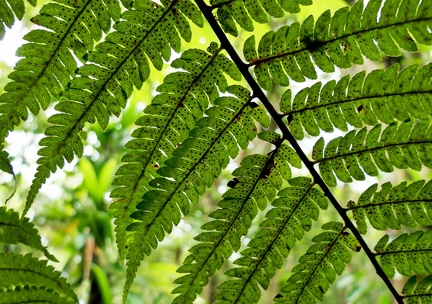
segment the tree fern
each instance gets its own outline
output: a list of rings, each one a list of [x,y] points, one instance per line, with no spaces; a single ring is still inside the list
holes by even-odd
[[[37,115],[55,101],[55,114],[50,116],[40,146],[37,171],[27,196],[22,219],[16,211],[0,208],[0,240],[9,244],[21,243],[42,251],[49,259],[55,259],[41,243],[41,239],[25,215],[42,186],[52,173],[83,154],[87,123],[98,123],[105,131],[112,116],[120,116],[134,90],[140,90],[155,69],[164,71],[166,62],[172,66],[152,101],[138,119],[113,183],[111,195],[117,243],[121,261],[126,260],[126,281],[122,297],[125,303],[141,261],[153,252],[169,232],[188,214],[232,160],[239,158],[240,166],[236,169],[226,191],[206,222],[178,272],[175,303],[193,303],[219,270],[229,268],[215,298],[220,303],[257,303],[278,270],[291,274],[274,299],[275,303],[312,303],[325,300],[324,296],[356,252],[366,255],[397,303],[422,303],[431,301],[430,233],[421,227],[431,225],[431,180],[376,184],[361,192],[358,200],[351,197],[343,204],[331,187],[399,170],[422,170],[432,167],[431,86],[431,64],[391,65],[368,72],[364,71],[335,80],[311,83],[294,95],[294,85],[281,94],[281,87],[316,79],[320,74],[364,64],[365,59],[388,62],[386,56],[397,57],[432,45],[431,25],[432,2],[423,0],[385,0],[358,1],[333,13],[326,11],[315,20],[311,15],[300,23],[291,15],[312,4],[311,0],[194,0],[131,1],[125,0],[51,0],[31,20],[40,27],[25,35],[28,42],[16,53],[21,57],[0,97],[0,137],[3,172],[11,172],[5,137],[31,113]],[[0,295],[6,304],[13,301],[78,302],[77,297],[65,280],[44,261],[14,253],[0,254]],[[0,36],[24,13],[22,0],[9,0],[0,4]],[[312,238],[313,244],[292,269],[287,261],[316,221],[320,221],[323,230]],[[218,40],[205,49],[181,45],[196,39],[193,26],[204,27],[204,18]],[[419,229],[394,237],[385,234],[372,250],[365,238],[367,230],[399,230],[404,227]],[[226,34],[237,36],[273,22],[276,17],[282,26],[236,41],[243,47],[236,49]],[[239,150],[248,150],[252,140],[257,145],[272,146],[270,152],[245,156]],[[390,280],[397,272],[409,278],[401,291]],[[317,136],[310,156],[300,140]],[[334,219],[320,215],[329,205],[335,212]],[[239,256],[231,268],[227,264],[234,252]],[[265,215],[256,232],[251,227]],[[242,249],[242,237],[252,240]]]

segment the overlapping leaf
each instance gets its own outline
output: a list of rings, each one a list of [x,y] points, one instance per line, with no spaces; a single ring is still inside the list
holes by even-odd
[[[57,259],[47,251],[46,247],[43,246],[41,242],[41,238],[38,233],[33,224],[29,222],[29,219],[25,217],[25,218],[20,219],[18,213],[14,211],[3,206],[4,207],[0,207],[0,242],[7,244],[12,244],[21,243],[42,251],[46,257],[53,261],[57,261]]]
[[[306,254],[299,259],[299,264],[292,269],[293,274],[288,280],[286,285],[281,288],[281,292],[274,299],[274,303],[314,303],[318,300],[322,301],[325,293],[329,287],[335,280],[337,275],[341,275],[345,268],[345,265],[350,262],[352,255],[352,251],[359,251],[360,249],[356,239],[351,235],[341,223],[331,222],[321,226],[326,231],[314,237],[313,240],[314,244],[309,248]]]
[[[382,185],[380,191],[377,191],[377,184],[372,185],[361,195],[357,203],[351,200],[348,204],[348,209],[352,210],[359,232],[364,234],[367,232],[366,217],[374,229],[383,230],[391,229],[398,230],[403,226],[411,227],[426,226],[432,225],[432,209],[431,205],[432,197],[432,181],[427,182],[420,180],[408,185],[404,182],[394,187],[389,182]]]
[[[297,13],[300,11],[300,5],[312,5],[312,0],[262,0],[258,1],[250,0],[211,0],[210,3],[213,8],[217,8],[216,13],[219,22],[225,32],[235,36],[239,35],[236,23],[243,29],[249,31],[254,31],[253,21],[260,23],[267,23],[268,19],[267,14],[276,18],[284,17],[284,12]]]
[[[4,39],[5,31],[5,27],[11,28],[15,21],[15,17],[20,20],[24,17],[25,9],[24,0],[6,0],[0,2],[0,40]],[[37,0],[27,0],[32,6],[36,5]]]
[[[409,121],[398,124],[394,121],[381,132],[381,125],[378,125],[368,131],[365,127],[357,132],[353,130],[342,137],[338,137],[330,141],[324,149],[324,141],[321,137],[314,146],[312,157],[319,166],[320,172],[326,183],[330,186],[336,186],[336,178],[343,182],[351,182],[352,179],[359,180],[365,180],[365,173],[371,176],[378,176],[378,170],[385,172],[392,172],[394,168],[405,169],[410,168],[419,171],[424,166],[432,169],[432,129],[428,120],[421,120],[417,122]]]
[[[257,303],[262,295],[258,283],[264,289],[268,288],[270,280],[274,275],[276,270],[282,267],[287,256],[294,246],[297,240],[301,240],[305,232],[311,230],[312,220],[317,220],[319,215],[319,209],[327,209],[328,201],[318,189],[314,188],[311,179],[303,177],[298,177],[289,180],[290,186],[280,191],[277,198],[272,204],[273,208],[267,213],[265,221],[261,223],[259,232],[248,244],[248,248],[241,252],[242,257],[233,262],[240,267],[228,270],[225,274],[235,278],[224,282],[218,288],[223,290],[215,297],[223,303]]]
[[[363,56],[371,60],[380,61],[383,55],[394,56],[401,56],[401,50],[413,52],[418,50],[418,44],[432,45],[432,37],[428,29],[432,18],[432,2],[416,0],[411,1],[399,0],[387,0],[382,7],[382,0],[371,0],[364,9],[363,1],[356,2],[352,8],[345,7],[337,11],[332,17],[329,10],[322,14],[314,24],[313,16],[308,17],[302,24],[296,23],[280,28],[277,32],[271,31],[263,35],[256,52],[255,37],[251,36],[244,44],[244,55],[250,66],[254,66],[254,72],[261,87],[267,90],[272,89],[272,80],[283,86],[289,86],[289,78],[301,83],[305,78],[316,79],[316,66],[325,72],[333,72],[336,66],[340,68],[348,68],[355,64],[363,64]]]
[[[190,249],[191,254],[186,258],[183,264],[177,271],[186,274],[175,281],[175,283],[182,284],[172,292],[181,294],[174,301],[174,303],[191,303],[207,284],[209,279],[222,265],[225,260],[230,257],[233,252],[239,250],[241,237],[246,234],[259,210],[264,210],[267,206],[269,201],[273,200],[276,194],[276,190],[281,187],[282,177],[288,179],[291,175],[290,164],[299,168],[302,163],[294,151],[281,141],[277,134],[270,132],[259,133],[260,138],[275,139],[276,148],[267,156],[259,155],[250,155],[243,159],[240,167],[233,171],[234,179],[227,184],[231,189],[224,193],[223,198],[218,204],[218,209],[208,216],[214,219],[200,227],[205,231],[194,238],[200,243]]]
[[[47,29],[35,29],[23,37],[31,43],[20,46],[16,55],[25,57],[18,62],[14,70],[8,77],[14,81],[5,86],[5,93],[0,96],[0,143],[2,143],[9,132],[23,120],[27,119],[29,110],[33,115],[37,115],[41,107],[44,111],[52,101],[53,97],[58,98],[61,92],[75,75],[77,65],[75,57],[81,60],[85,53],[92,50],[94,46],[94,41],[98,41],[102,38],[103,32],[107,33],[111,26],[112,20],[118,20],[120,15],[120,6],[118,0],[87,0],[83,1],[63,0],[57,0],[42,7],[39,15],[32,18],[32,22]]]
[[[417,283],[417,277],[413,275],[407,282],[404,287],[402,291],[403,296],[407,299],[407,304],[417,304],[430,303],[432,300],[432,276],[429,276],[422,278],[421,277]]]
[[[39,303],[62,304],[77,304],[73,299],[64,297],[60,297],[58,293],[53,293],[53,291],[49,289],[48,290],[42,287],[34,287],[25,286],[21,287],[16,287],[12,289],[0,290],[0,297],[2,300],[2,304],[30,303]]]
[[[419,231],[409,234],[405,233],[399,236],[395,239],[389,242],[389,236],[385,235],[377,244],[374,249],[379,260],[381,266],[388,277],[393,278],[396,270],[401,274],[408,277],[414,274],[419,275],[428,275],[432,274],[432,231],[429,230],[424,232]]]
[[[410,118],[415,119],[421,119],[428,118],[432,112],[432,105],[429,100],[432,89],[432,63],[418,69],[418,65],[412,65],[399,72],[399,66],[395,64],[386,70],[376,70],[366,75],[364,71],[353,76],[346,75],[337,82],[331,81],[321,87],[321,83],[316,83],[312,87],[303,89],[292,99],[290,90],[286,91],[281,98],[280,109],[288,118],[290,131],[299,140],[303,139],[305,132],[313,136],[318,136],[321,130],[328,132],[333,132],[335,127],[343,131],[349,130],[347,124],[359,128],[368,125],[374,126],[379,122],[388,124],[396,120],[403,121]]]
[[[25,255],[25,256],[13,253],[0,253],[0,290],[4,290],[23,286],[42,288],[49,290],[53,294],[64,299],[65,302],[73,302],[78,303],[78,299],[70,286],[64,278],[60,277],[60,272],[56,271],[53,267],[47,265],[47,261],[34,259],[30,254]]]
[[[172,48],[176,51],[180,51],[180,36],[188,42],[191,38],[191,29],[185,15],[200,26],[203,22],[202,16],[197,15],[197,9],[189,0],[177,1],[164,0],[165,5],[158,5],[150,1],[134,3],[134,10],[124,12],[121,16],[122,20],[113,27],[117,30],[107,35],[104,42],[98,44],[94,51],[85,56],[89,63],[79,69],[79,77],[74,79],[62,95],[63,99],[54,108],[61,113],[50,116],[48,121],[51,125],[47,129],[45,133],[47,137],[43,138],[39,143],[42,147],[38,153],[41,157],[38,161],[39,166],[28,195],[24,214],[28,210],[40,188],[51,172],[55,172],[58,167],[62,168],[65,160],[71,162],[74,156],[81,157],[83,152],[82,140],[86,139],[86,133],[82,130],[86,122],[94,123],[96,119],[104,130],[109,122],[109,114],[119,115],[133,91],[133,86],[140,88],[149,75],[150,71],[148,60],[158,69],[162,68],[163,60],[169,60]]]
[[[153,179],[149,186],[157,188],[146,192],[141,203],[137,207],[138,211],[133,213],[132,217],[140,221],[132,224],[127,228],[132,232],[130,247],[127,253],[127,277],[125,291],[125,297],[131,285],[138,267],[145,255],[149,255],[152,249],[157,247],[158,241],[164,240],[165,232],[170,233],[173,225],[177,225],[181,218],[181,214],[188,214],[191,203],[197,203],[200,195],[204,194],[206,188],[211,186],[214,180],[229,163],[229,159],[237,156],[239,148],[246,149],[249,143],[256,135],[256,127],[252,117],[266,127],[269,123],[268,117],[257,104],[251,101],[249,90],[239,86],[231,86],[226,90],[234,96],[219,97],[214,101],[215,105],[206,111],[207,116],[199,120],[196,127],[190,133],[190,137],[182,142],[181,146],[174,151],[171,158],[165,161],[165,165],[156,172],[163,177]]]
[[[196,49],[191,49],[184,52],[181,57],[173,61],[172,66],[183,71],[170,74],[165,78],[164,83],[156,89],[161,93],[152,100],[152,104],[146,107],[143,116],[138,119],[136,124],[140,127],[132,133],[133,139],[125,145],[130,151],[121,159],[126,163],[118,169],[116,178],[113,183],[117,188],[111,192],[111,196],[120,200],[112,204],[110,208],[115,209],[117,241],[122,261],[124,257],[126,228],[132,221],[130,214],[136,210],[136,206],[148,188],[148,183],[157,175],[156,170],[169,158],[176,147],[189,136],[189,131],[195,127],[196,121],[202,117],[209,104],[218,96],[218,91],[225,92],[227,84],[224,72],[239,81],[241,76],[233,64],[221,52],[215,43],[209,49],[212,53]]]

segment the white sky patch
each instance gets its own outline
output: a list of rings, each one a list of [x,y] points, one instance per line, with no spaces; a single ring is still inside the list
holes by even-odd
[[[11,30],[6,27],[6,32],[5,36],[1,42],[0,40],[0,61],[4,61],[8,66],[13,67],[20,58],[15,55],[17,48],[26,42],[22,38],[27,31],[27,30],[23,28],[22,22],[16,21]]]

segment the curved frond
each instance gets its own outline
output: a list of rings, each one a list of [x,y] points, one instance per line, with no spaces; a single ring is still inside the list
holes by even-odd
[[[289,81],[288,77],[297,82],[303,82],[306,78],[313,79],[317,78],[315,65],[325,72],[335,72],[335,66],[342,68],[348,68],[355,64],[363,64],[363,56],[374,61],[381,61],[383,55],[394,56],[401,56],[401,49],[411,52],[418,51],[418,44],[432,45],[432,38],[429,31],[429,25],[432,18],[432,3],[428,1],[412,0],[408,6],[404,0],[387,0],[381,9],[382,0],[368,1],[367,7],[363,8],[363,1],[356,2],[350,10],[348,6],[338,10],[332,18],[329,10],[322,14],[314,24],[313,16],[308,17],[302,24],[296,23],[280,28],[277,32],[270,31],[263,36],[256,52],[255,37],[251,36],[244,44],[244,55],[250,66],[254,66],[254,72],[261,87],[269,91],[272,87],[272,78],[278,85],[289,86]]]
[[[417,277],[413,275],[406,283],[402,291],[403,297],[407,299],[407,304],[413,304],[430,303],[432,299],[432,276],[428,276],[421,279],[417,282]]]
[[[419,231],[409,234],[406,233],[399,236],[390,242],[388,235],[383,236],[374,248],[378,257],[381,266],[388,277],[393,278],[396,270],[404,276],[410,277],[414,274],[419,275],[428,275],[432,274],[432,263],[431,259],[432,251],[432,231],[430,230],[424,232]]]
[[[59,277],[61,273],[57,271],[52,267],[47,265],[47,261],[34,259],[30,254],[24,255],[26,256],[13,253],[0,253],[0,289],[6,289],[27,286],[31,288],[35,287],[49,290],[58,297],[62,298],[66,301],[78,303],[78,299],[70,286],[63,277]]]
[[[357,229],[364,235],[367,231],[366,217],[374,228],[383,231],[389,229],[399,230],[403,226],[409,227],[428,226],[432,225],[432,181],[427,182],[420,180],[409,185],[405,182],[393,187],[389,182],[382,185],[380,191],[377,191],[377,184],[373,185],[363,192],[357,203],[350,201],[347,208],[353,212],[353,216],[357,224]]]
[[[94,41],[98,41],[102,38],[103,32],[107,33],[111,26],[112,20],[118,20],[120,13],[120,6],[118,0],[87,0],[83,1],[63,0],[56,0],[45,5],[40,9],[40,14],[32,18],[32,22],[46,29],[34,29],[23,38],[31,43],[20,46],[16,55],[25,57],[17,63],[14,70],[8,77],[14,81],[5,86],[5,93],[0,96],[0,143],[3,143],[8,133],[23,120],[27,119],[29,111],[35,115],[39,113],[41,107],[44,111],[52,101],[52,97],[57,99],[64,88],[75,75],[77,64],[73,54],[81,60],[85,53],[92,50],[94,46]]]
[[[268,19],[267,15],[277,18],[283,17],[285,12],[291,13],[291,14],[300,12],[300,5],[312,5],[312,0],[261,0],[210,0],[211,9],[216,9],[216,15],[221,26],[225,32],[234,36],[238,35],[237,23],[242,29],[249,31],[254,31],[253,21],[260,23],[267,23]]]
[[[19,21],[23,18],[25,11],[25,7],[24,0],[6,0],[0,2],[0,40],[4,39],[5,31],[5,27],[12,28],[15,21],[15,16]],[[27,0],[32,6],[36,5],[37,0]]]
[[[191,303],[207,284],[209,279],[222,265],[224,261],[230,257],[233,252],[239,250],[242,236],[246,235],[259,209],[264,210],[267,206],[269,201],[273,200],[276,194],[276,190],[281,188],[282,182],[281,175],[285,178],[291,176],[290,164],[296,167],[302,166],[300,160],[293,150],[279,139],[275,143],[276,147],[268,156],[258,155],[250,155],[243,159],[240,167],[233,171],[234,179],[227,184],[230,188],[224,193],[223,198],[218,204],[218,209],[208,216],[214,219],[200,227],[205,231],[194,238],[201,243],[194,246],[189,250],[191,254],[186,258],[183,264],[176,272],[187,273],[174,282],[181,285],[172,292],[181,294],[172,302],[177,304]]]
[[[33,287],[25,286],[20,286],[13,289],[4,290],[0,290],[0,297],[2,300],[2,304],[30,303],[36,303],[59,304],[77,304],[74,300],[70,298],[60,297],[57,293],[53,293],[52,290],[46,289],[42,287],[38,287],[32,286]]]
[[[231,269],[224,274],[236,278],[222,283],[218,288],[223,290],[215,298],[221,300],[221,303],[257,303],[262,295],[258,283],[264,289],[268,288],[270,280],[274,275],[276,269],[280,269],[289,253],[294,246],[297,240],[301,240],[305,232],[311,230],[312,220],[317,221],[319,214],[319,209],[327,209],[328,201],[321,192],[317,189],[309,178],[298,177],[288,180],[291,186],[283,189],[278,193],[278,197],[272,204],[273,208],[267,213],[265,221],[260,224],[260,229],[256,236],[248,243],[248,248],[241,252],[242,256],[233,263],[241,267]]]
[[[318,300],[322,301],[324,295],[335,280],[337,275],[341,275],[345,268],[345,265],[350,262],[352,255],[352,250],[357,252],[361,249],[356,239],[349,233],[346,230],[342,223],[331,222],[321,226],[326,231],[316,236],[311,240],[315,243],[308,250],[306,254],[299,259],[299,264],[292,269],[293,274],[288,280],[286,285],[281,288],[281,292],[274,298],[274,303],[314,303]]]
[[[8,208],[4,207],[0,207],[0,242],[7,244],[12,244],[21,243],[44,252],[45,256],[49,259],[53,261],[57,262],[57,259],[47,251],[46,247],[42,245],[40,236],[32,223],[30,223],[28,218],[24,218],[20,219],[18,213],[11,209],[6,209]]]
[[[421,119],[428,118],[432,112],[432,106],[429,101],[432,90],[432,63],[418,69],[418,65],[412,65],[400,71],[397,63],[386,70],[376,70],[366,75],[364,71],[353,76],[346,75],[337,82],[331,81],[321,87],[321,83],[316,83],[312,87],[303,89],[292,99],[290,90],[286,91],[281,98],[280,109],[289,119],[288,127],[296,139],[300,140],[304,138],[304,133],[314,136],[318,136],[321,130],[328,132],[334,132],[334,127],[344,131],[348,130],[347,124],[359,128],[368,125],[374,126],[380,122],[389,124],[395,120],[404,121],[408,119]]]
[[[215,106],[210,108],[206,112],[207,116],[199,120],[196,127],[190,133],[190,137],[182,142],[181,146],[174,151],[171,158],[165,161],[165,165],[156,172],[163,177],[153,179],[149,185],[157,189],[148,191],[143,197],[143,201],[137,205],[137,211],[130,215],[141,222],[133,223],[127,228],[132,232],[130,246],[127,253],[127,276],[124,295],[126,296],[134,278],[138,267],[145,255],[149,255],[152,249],[157,247],[158,241],[162,241],[166,233],[171,232],[173,225],[177,225],[181,218],[181,214],[188,215],[191,203],[196,204],[206,188],[211,186],[214,180],[229,163],[229,159],[237,156],[239,148],[246,149],[249,143],[256,135],[256,127],[252,117],[262,124],[268,127],[269,121],[268,117],[255,102],[251,102],[250,91],[240,86],[231,86],[226,90],[234,96],[226,96],[218,98],[214,101]]]
[[[336,180],[335,175],[342,182],[352,182],[352,179],[359,180],[365,180],[365,173],[371,176],[378,176],[378,170],[385,172],[392,172],[395,167],[401,169],[411,168],[420,171],[423,165],[432,169],[432,129],[429,121],[422,120],[415,123],[411,121],[409,121],[398,124],[394,121],[381,132],[381,125],[378,125],[368,131],[365,127],[357,132],[353,130],[342,137],[338,137],[330,141],[324,149],[324,141],[322,137],[317,142],[314,147],[312,156],[316,163],[319,163],[319,169],[322,177],[329,186],[336,186]]]
[[[50,125],[45,132],[46,137],[39,142],[41,148],[38,153],[41,157],[38,161],[37,172],[28,194],[24,214],[31,205],[41,186],[56,168],[62,168],[65,160],[71,162],[75,155],[81,158],[83,151],[83,145],[82,140],[86,140],[86,133],[82,130],[86,122],[93,123],[97,121],[104,130],[109,122],[110,113],[119,116],[133,90],[133,86],[140,88],[149,75],[150,71],[148,60],[158,69],[162,68],[163,60],[169,60],[172,48],[176,51],[180,50],[180,35],[188,42],[191,38],[191,31],[190,26],[184,15],[191,17],[195,23],[202,25],[202,17],[195,14],[192,8],[197,8],[188,0],[167,1],[166,6],[156,4],[150,1],[134,3],[136,10],[126,11],[120,16],[122,20],[114,25],[116,31],[107,35],[104,42],[97,45],[94,51],[84,57],[89,62],[78,70],[80,76],[72,80],[62,95],[63,99],[54,107],[59,113],[50,117],[48,121]]]
[[[145,108],[144,115],[139,118],[136,123],[140,127],[132,133],[133,139],[127,143],[126,147],[130,151],[121,159],[125,163],[118,170],[113,185],[118,185],[116,189],[112,191],[110,197],[120,199],[109,207],[114,210],[117,241],[121,260],[124,260],[126,228],[133,220],[129,217],[136,209],[136,205],[140,202],[143,195],[148,189],[148,183],[157,175],[156,170],[169,158],[176,147],[189,136],[189,132],[195,127],[196,121],[202,117],[209,104],[218,96],[218,90],[224,92],[227,87],[227,81],[224,72],[237,80],[241,79],[241,75],[230,60],[221,53],[221,49],[214,42],[209,49],[212,53],[196,49],[191,49],[184,52],[181,57],[173,61],[172,66],[185,72],[175,72],[166,77],[163,84],[156,89],[161,93],[152,100],[152,104]]]

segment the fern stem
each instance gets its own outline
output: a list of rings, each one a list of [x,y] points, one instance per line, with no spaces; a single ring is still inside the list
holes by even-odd
[[[194,0],[214,31],[220,41],[221,45],[227,52],[236,65],[251,88],[254,96],[260,99],[263,104],[282,132],[284,137],[291,145],[314,178],[314,182],[320,186],[326,196],[330,201],[341,217],[344,221],[347,228],[351,230],[375,268],[377,273],[381,278],[398,303],[403,304],[403,297],[399,295],[389,279],[385,274],[374,255],[361,235],[347,215],[345,210],[339,203],[314,167],[314,165],[308,158],[282,120],[280,115],[273,106],[258,84],[248,70],[248,65],[243,62],[219,25],[212,13],[212,8],[206,4],[203,0]]]

